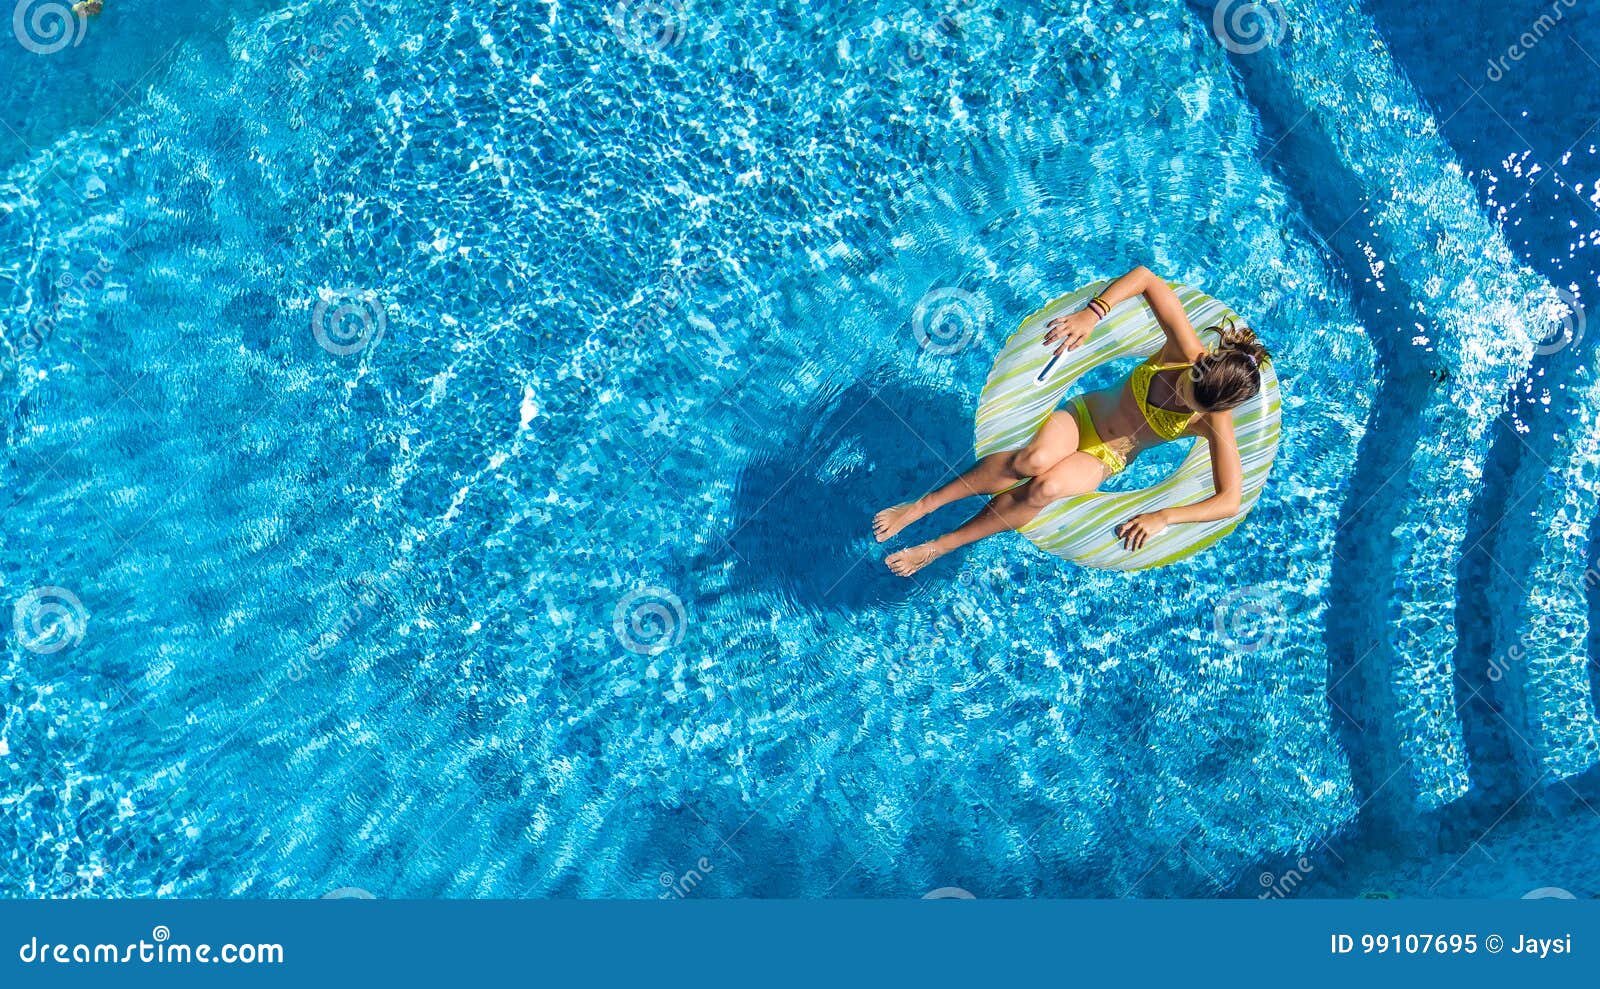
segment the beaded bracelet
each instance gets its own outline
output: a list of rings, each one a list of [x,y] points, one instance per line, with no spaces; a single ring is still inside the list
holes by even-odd
[[[1109,313],[1110,307],[1101,297],[1097,296],[1089,300],[1086,307],[1090,309],[1096,314],[1097,318],[1102,319]]]

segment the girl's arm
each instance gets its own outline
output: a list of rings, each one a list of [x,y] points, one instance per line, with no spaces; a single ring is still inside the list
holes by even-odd
[[[1193,504],[1171,507],[1139,515],[1118,527],[1117,532],[1127,550],[1137,550],[1152,536],[1159,534],[1172,524],[1221,520],[1236,515],[1241,506],[1243,473],[1230,410],[1202,415],[1196,422],[1196,431],[1209,445],[1213,476],[1214,494]]]
[[[1144,295],[1167,337],[1167,342],[1158,355],[1158,360],[1164,363],[1196,360],[1205,350],[1189,320],[1179,299],[1167,283],[1144,266],[1138,266],[1110,283],[1098,296],[1110,307],[1139,295]],[[1051,320],[1045,339],[1047,345],[1063,340],[1054,352],[1059,355],[1063,350],[1074,349],[1085,340],[1099,318],[1091,309],[1087,309]]]

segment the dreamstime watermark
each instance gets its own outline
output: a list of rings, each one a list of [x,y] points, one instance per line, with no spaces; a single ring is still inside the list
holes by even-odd
[[[316,342],[326,351],[337,356],[347,356],[376,347],[384,335],[387,319],[386,307],[374,291],[349,288],[322,290],[313,309],[311,325]]]
[[[80,45],[86,33],[88,8],[61,0],[17,0],[12,17],[14,36],[24,49],[35,54],[49,55]]]
[[[601,343],[582,348],[575,357],[574,362],[579,387],[591,394],[600,390],[610,377],[615,362],[614,349]]]
[[[641,309],[630,310],[630,333],[641,333],[646,336],[659,335],[667,319],[686,304],[710,269],[710,265],[699,259],[690,259],[670,268],[648,292]],[[734,350],[714,325],[705,320],[688,320],[689,324],[707,334],[697,351],[703,356],[710,354],[724,356],[732,354]]]
[[[966,644],[982,638],[985,632],[977,622],[983,612],[968,593],[955,597],[948,606],[928,615],[918,616],[909,630],[912,638],[930,647],[951,643]],[[971,570],[964,570],[955,580],[968,592],[977,582],[977,577]]]
[[[1496,683],[1502,681],[1515,664],[1519,663],[1525,658],[1525,650],[1532,644],[1535,637],[1531,629],[1524,631],[1517,642],[1508,647],[1503,654],[1497,653],[1489,659],[1486,668],[1486,675],[1489,681]]]
[[[59,943],[41,942],[36,935],[20,945],[17,958],[25,964],[174,964],[283,964],[284,947],[277,943],[226,943],[215,946],[208,943],[192,944],[172,942],[170,928],[157,924],[150,933],[148,941],[143,938],[128,944],[104,943]]]
[[[694,866],[680,875],[669,871],[663,871],[657,879],[664,889],[657,897],[663,900],[682,899],[692,894],[701,884],[710,873],[714,872],[714,864],[706,857],[702,856],[696,862]]]
[[[944,899],[971,900],[978,899],[975,895],[964,888],[952,886],[935,888],[922,896],[923,900],[940,900]]]
[[[1257,880],[1263,891],[1257,895],[1259,900],[1282,899],[1291,895],[1304,882],[1307,875],[1315,869],[1310,861],[1302,857],[1296,861],[1295,866],[1277,875],[1270,872],[1262,872]]]
[[[961,352],[984,330],[989,318],[989,305],[982,295],[957,287],[940,287],[928,291],[914,307],[911,320],[913,332],[919,346],[926,352],[940,356],[949,356]]]
[[[1535,339],[1535,353],[1541,356],[1548,356],[1581,342],[1585,333],[1585,311],[1575,294],[1565,289],[1555,288],[1555,297],[1550,304],[1553,309],[1543,333]]]
[[[618,349],[624,344],[612,340],[639,342],[663,337],[668,318],[683,308],[712,266],[701,259],[692,257],[674,263],[655,281],[638,292],[621,311],[620,321],[628,324],[622,333],[611,332],[608,328],[592,337],[573,357],[573,374],[577,391],[592,397],[603,388],[623,358]],[[698,346],[678,347],[671,353],[691,371],[700,371],[699,363],[688,355],[717,358],[733,355],[734,349],[716,327],[703,320],[689,321],[706,334]]]
[[[323,895],[320,899],[329,900],[375,900],[376,896],[368,890],[358,887],[349,886],[336,888]]]
[[[949,0],[939,13],[932,30],[946,36],[954,35],[959,29],[958,14],[976,6],[976,0]],[[919,64],[926,60],[928,54],[927,47],[922,40],[914,38],[906,41],[906,59],[913,64]]]
[[[62,274],[55,280],[56,297],[47,314],[35,318],[21,336],[20,344],[24,351],[38,351],[53,336],[61,321],[63,310],[69,305],[88,302],[87,291],[100,292],[106,288],[106,278],[114,268],[109,258],[101,257],[91,269],[80,278],[69,271]]]
[[[651,585],[630,591],[619,600],[613,612],[613,630],[620,643],[630,652],[653,656],[664,652],[681,642],[686,629],[687,620],[683,602],[675,593],[663,587]]]
[[[1281,41],[1287,32],[1286,13],[1280,0],[1220,0],[1214,9],[1212,20],[1213,33],[1225,49],[1235,54],[1246,55],[1253,54]]]
[[[357,581],[363,586],[332,626],[321,634],[307,649],[304,657],[296,657],[289,662],[288,674],[290,681],[297,682],[309,675],[312,665],[318,662],[366,621],[367,617],[385,600],[396,600],[398,587],[411,572],[412,566],[408,560],[398,559],[380,574],[365,574]]]
[[[360,10],[374,8],[379,0],[352,0],[333,20],[329,27],[311,39],[303,54],[289,59],[291,80],[298,82],[308,81],[313,68],[340,48],[347,47],[351,37],[364,29],[366,21]]]
[[[626,47],[638,53],[662,52],[681,41],[687,19],[686,6],[679,0],[620,0],[611,10],[610,17],[615,35]]]
[[[1523,894],[1522,899],[1551,899],[1574,900],[1579,899],[1576,895],[1562,887],[1546,886],[1533,889]]]
[[[1282,603],[1274,590],[1263,585],[1253,585],[1229,592],[1218,600],[1213,610],[1213,625],[1218,640],[1229,652],[1252,653],[1269,645],[1278,638],[1282,616]]]
[[[1490,82],[1500,82],[1510,70],[1512,64],[1519,63],[1533,51],[1565,17],[1567,12],[1577,6],[1578,0],[1553,0],[1549,7],[1549,12],[1542,14],[1499,56],[1490,60],[1484,76]]]
[[[690,297],[702,278],[710,270],[710,265],[695,257],[677,264],[664,273],[648,296],[642,313],[638,314],[637,322],[641,324],[638,328],[650,331],[655,329]]]
[[[81,642],[86,632],[89,615],[79,598],[66,588],[55,586],[33,588],[16,601],[13,611],[14,627],[18,642],[27,651],[42,655],[55,653],[74,646]]]
[[[1537,634],[1535,629],[1530,626],[1524,628],[1515,642],[1506,648],[1503,653],[1497,653],[1489,658],[1485,672],[1487,679],[1493,683],[1498,683],[1504,679],[1514,666],[1522,662],[1526,657],[1527,651],[1537,643],[1547,641],[1545,636]],[[1593,591],[1596,586],[1600,584],[1600,571],[1594,566],[1587,566],[1580,580],[1581,590],[1586,593]]]

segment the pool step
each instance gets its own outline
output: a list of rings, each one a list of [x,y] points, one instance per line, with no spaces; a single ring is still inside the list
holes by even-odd
[[[1540,289],[1539,279],[1522,267],[1478,207],[1477,198],[1428,110],[1386,52],[1384,42],[1360,9],[1286,0],[1281,41],[1231,60],[1269,131],[1263,143],[1336,261],[1349,273],[1353,298],[1380,355],[1385,394],[1363,454],[1371,464],[1350,491],[1341,534],[1343,568],[1344,638],[1355,644],[1333,662],[1345,693],[1353,762],[1362,760],[1370,815],[1400,821],[1435,809],[1465,794],[1470,780],[1455,691],[1457,570],[1462,554],[1467,511],[1481,478],[1502,396],[1525,375],[1532,351],[1522,300]],[[1212,5],[1193,3],[1195,14],[1213,32]],[[1359,190],[1343,201],[1336,194],[1341,186]]]
[[[1595,349],[1579,340],[1564,349],[1586,353],[1552,353],[1548,371],[1520,414],[1542,420],[1520,437],[1521,459],[1512,481],[1506,510],[1518,510],[1514,523],[1500,526],[1496,541],[1501,597],[1495,654],[1489,659],[1490,688],[1505,716],[1522,788],[1575,775],[1596,764],[1600,739],[1588,669],[1589,593],[1600,576],[1587,558],[1591,524],[1600,510],[1600,423],[1594,412],[1600,405],[1600,382],[1579,368],[1593,365]],[[1551,302],[1558,337],[1563,303]],[[1530,519],[1520,512],[1531,508]]]

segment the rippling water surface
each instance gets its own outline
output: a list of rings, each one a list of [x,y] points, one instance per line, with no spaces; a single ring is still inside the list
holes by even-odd
[[[113,5],[75,45],[47,55],[8,46],[0,205],[7,641],[0,715],[1,888],[15,895],[313,896],[351,885],[385,896],[919,895],[938,886],[1002,895],[1254,895],[1257,872],[1284,858],[1362,874],[1327,844],[1364,838],[1432,850],[1437,820],[1484,791],[1582,774],[1596,759],[1585,651],[1568,643],[1490,687],[1482,664],[1543,615],[1527,603],[1551,587],[1586,635],[1582,579],[1596,465],[1576,416],[1524,427],[1553,465],[1548,485],[1495,453],[1506,398],[1535,376],[1553,282],[1506,240],[1418,71],[1385,53],[1378,14],[1288,2],[1276,44],[1220,43],[1211,7],[1176,4],[947,4],[608,4],[376,2],[190,7],[143,22]],[[867,527],[874,510],[935,483],[970,457],[974,403],[990,360],[1017,320],[1053,294],[1141,263],[1227,299],[1254,322],[1280,362],[1286,431],[1273,482],[1239,533],[1195,560],[1144,575],[1079,570],[1005,535],[898,581]],[[1500,515],[1475,500],[1487,479],[1545,506],[1530,549],[1473,561]],[[1474,569],[1499,562],[1532,585],[1463,607]],[[1527,748],[1484,743],[1479,680]],[[919,526],[932,533],[976,509],[967,502]],[[1559,372],[1588,380],[1578,349]]]

